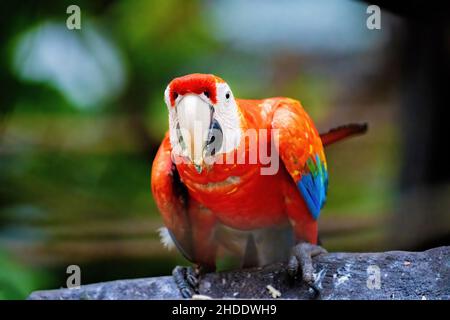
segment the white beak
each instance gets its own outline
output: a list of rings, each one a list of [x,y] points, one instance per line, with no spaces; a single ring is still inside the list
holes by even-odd
[[[201,99],[200,97],[194,94],[188,94],[180,100],[176,107],[180,129],[186,148],[185,155],[189,157],[196,167],[197,171],[201,173],[201,168],[203,164],[203,151],[208,139],[208,133],[211,122],[211,112],[209,104]]]

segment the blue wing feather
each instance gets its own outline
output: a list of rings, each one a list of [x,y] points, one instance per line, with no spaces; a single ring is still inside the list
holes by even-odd
[[[326,197],[328,182],[328,174],[324,164],[320,159],[319,155],[317,153],[315,157],[308,159],[308,163],[309,173],[304,174],[298,182],[297,185],[301,193],[312,216],[317,220],[320,214],[320,210],[321,210],[326,201]]]

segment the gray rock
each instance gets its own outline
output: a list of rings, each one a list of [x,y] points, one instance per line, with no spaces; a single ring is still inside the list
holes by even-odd
[[[273,298],[266,285],[270,285],[281,293],[281,298],[290,299],[416,299],[421,300],[430,299],[450,299],[450,247],[441,247],[422,252],[408,252],[396,251],[381,253],[332,253],[319,256],[314,259],[316,274],[316,283],[322,291],[318,297],[299,280],[290,281],[284,264],[274,264],[261,268],[213,273],[204,276],[200,284],[200,293],[211,297],[232,299],[239,298]],[[33,292],[28,299],[38,300],[47,299],[109,299],[113,300],[136,299],[182,299],[171,276],[159,277],[116,281],[85,285],[78,289],[63,289]]]

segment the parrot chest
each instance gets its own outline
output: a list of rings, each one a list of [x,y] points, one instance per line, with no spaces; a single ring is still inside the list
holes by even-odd
[[[260,175],[260,165],[249,165],[237,166],[232,167],[225,167],[215,168],[200,179],[195,179],[195,172],[179,169],[181,178],[188,189],[190,196],[204,206],[211,210],[216,217],[223,225],[240,230],[251,230],[285,223],[287,219],[285,212],[285,184],[290,178],[283,167],[276,175]]]

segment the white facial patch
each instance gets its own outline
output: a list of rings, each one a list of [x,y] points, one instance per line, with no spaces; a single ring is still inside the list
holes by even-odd
[[[241,130],[240,117],[237,105],[231,90],[227,83],[217,83],[217,102],[214,108],[214,117],[219,123],[223,132],[223,141],[222,146],[217,153],[227,153],[238,148],[241,136]]]

